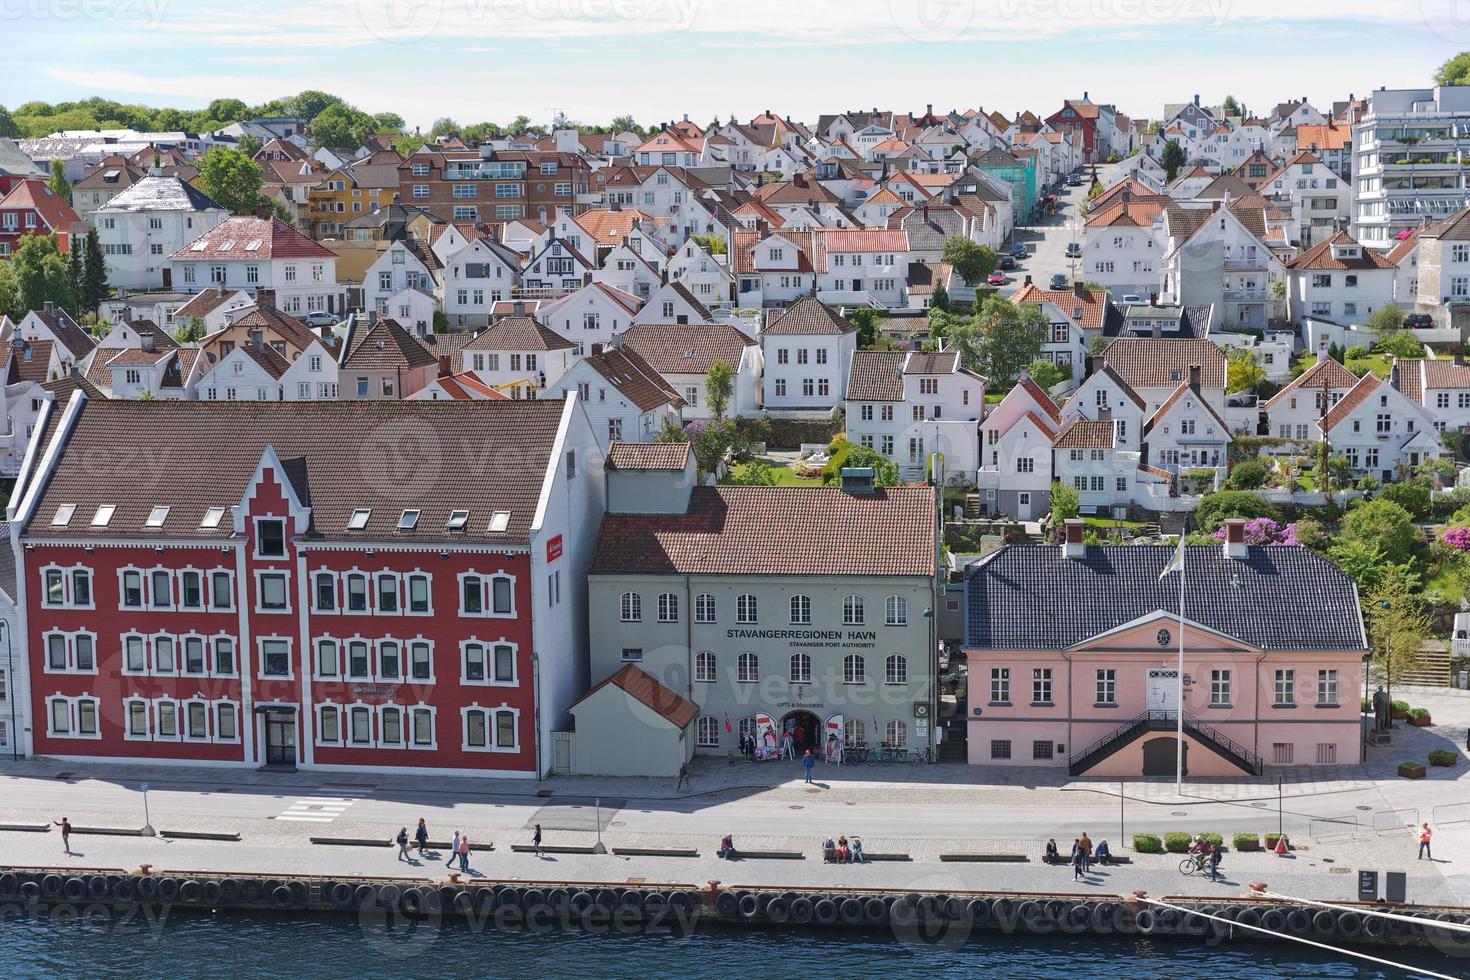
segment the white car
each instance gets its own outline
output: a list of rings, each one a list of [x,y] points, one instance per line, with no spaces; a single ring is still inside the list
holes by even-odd
[[[305,315],[302,320],[306,325],[314,327],[330,326],[334,326],[339,322],[339,318],[334,314],[324,311],[314,311]]]

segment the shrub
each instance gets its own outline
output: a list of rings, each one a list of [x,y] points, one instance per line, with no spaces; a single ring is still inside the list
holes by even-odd
[[[1360,710],[1364,713],[1372,712],[1372,703],[1370,698],[1360,698]]]
[[[1428,758],[1431,764],[1438,766],[1450,766],[1455,765],[1457,754],[1449,750],[1439,749],[1435,749],[1428,752]]]
[[[1234,490],[1224,490],[1207,495],[1196,510],[1197,523],[1201,531],[1212,533],[1218,529],[1226,519],[1235,518],[1251,519],[1264,517],[1279,521],[1281,515],[1276,507],[1253,493]]]
[[[1250,459],[1238,463],[1231,471],[1226,485],[1234,490],[1254,490],[1266,484],[1268,477],[1268,471],[1266,465],[1258,459]]]
[[[1379,487],[1379,482],[1376,477],[1369,475],[1365,475],[1358,480],[1356,484],[1356,489],[1361,492],[1366,493],[1371,493]]]
[[[1171,853],[1186,853],[1193,840],[1190,834],[1183,832],[1169,832],[1164,835],[1164,848]]]
[[[1427,478],[1415,478],[1404,482],[1384,485],[1379,493],[1379,498],[1396,502],[1415,518],[1423,518],[1429,514],[1431,499],[1431,484]]]
[[[1421,771],[1425,768],[1423,763],[1415,760],[1401,761],[1397,766],[1397,770],[1400,775]]]
[[[1204,840],[1207,845],[1211,846],[1223,844],[1223,836],[1217,833],[1209,832],[1206,832],[1196,835]]]
[[[1392,700],[1390,703],[1391,711],[1406,715],[1410,711],[1410,707],[1407,702],[1400,700]]]
[[[1428,709],[1420,707],[1411,708],[1407,713],[1409,718],[1413,719],[1430,718],[1430,712]]]
[[[1133,850],[1138,853],[1147,853],[1154,854],[1163,853],[1163,845],[1159,837],[1153,834],[1135,834],[1133,840]]]
[[[1233,835],[1232,843],[1235,850],[1244,850],[1259,847],[1260,843],[1259,835],[1254,833],[1238,832]]]

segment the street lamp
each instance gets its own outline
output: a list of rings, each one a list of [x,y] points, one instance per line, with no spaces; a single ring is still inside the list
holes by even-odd
[[[592,853],[597,854],[607,854],[606,848],[602,841],[601,836],[600,801],[600,797],[595,797],[595,806],[596,810],[595,823],[597,835],[597,840],[593,848]]]

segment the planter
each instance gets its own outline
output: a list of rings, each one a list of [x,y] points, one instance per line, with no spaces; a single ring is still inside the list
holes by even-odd
[[[1404,720],[1408,717],[1407,710],[1402,711],[1397,709],[1392,709],[1390,713],[1392,720]]]
[[[1401,763],[1398,767],[1397,771],[1399,776],[1408,779],[1423,779],[1427,774],[1427,769],[1423,764],[1415,763]]]
[[[1429,761],[1433,766],[1448,767],[1452,767],[1456,764],[1457,758],[1457,753],[1446,750],[1431,750],[1428,754]]]
[[[1409,723],[1415,727],[1428,727],[1431,723],[1431,719],[1429,716],[1413,717],[1409,719]]]

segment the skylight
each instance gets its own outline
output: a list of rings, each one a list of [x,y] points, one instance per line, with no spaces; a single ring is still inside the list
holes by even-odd
[[[493,533],[498,532],[503,532],[507,530],[510,518],[510,512],[500,511],[492,513],[492,518],[488,530]]]
[[[235,240],[227,240],[218,246],[218,251],[229,251],[233,249],[235,244]]]
[[[415,509],[406,509],[401,514],[397,525],[399,530],[413,530],[416,526],[420,515],[420,511]]]
[[[262,244],[262,240],[256,239],[247,243],[245,247],[245,251],[258,251]]]
[[[161,527],[167,519],[170,510],[170,506],[163,505],[153,507],[146,522],[146,526],[153,528]]]
[[[51,526],[56,527],[64,527],[68,525],[74,514],[76,509],[76,505],[68,503],[59,505],[51,521]]]
[[[195,242],[191,245],[191,251],[199,252],[204,251],[207,247],[207,243],[202,239]]]
[[[365,528],[368,522],[371,513],[371,509],[355,509],[349,519],[347,526],[347,530],[361,530]]]
[[[446,524],[446,530],[455,531],[463,531],[467,527],[469,516],[469,511],[465,510],[457,510],[452,512]]]
[[[225,511],[225,507],[214,506],[207,509],[200,523],[200,528],[206,528],[211,529],[220,527]]]
[[[115,513],[116,505],[105,504],[98,507],[91,521],[91,526],[96,527],[107,527]]]

